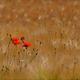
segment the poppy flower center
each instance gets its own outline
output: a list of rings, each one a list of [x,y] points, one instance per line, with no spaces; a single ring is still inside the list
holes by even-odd
[[[23,41],[23,46],[28,47],[32,46],[32,44],[26,41]]]

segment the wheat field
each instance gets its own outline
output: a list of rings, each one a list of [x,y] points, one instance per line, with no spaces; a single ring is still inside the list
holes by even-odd
[[[80,0],[0,0],[0,80],[80,80]],[[20,45],[13,45],[10,38],[10,35],[15,36],[17,36],[20,40],[21,36],[24,36],[26,40],[32,43],[32,46],[28,48],[27,49],[22,46],[22,42]]]

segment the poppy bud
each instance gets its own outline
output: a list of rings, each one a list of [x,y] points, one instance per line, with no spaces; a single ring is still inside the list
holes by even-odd
[[[23,37],[22,35],[21,40],[24,40],[24,36]]]

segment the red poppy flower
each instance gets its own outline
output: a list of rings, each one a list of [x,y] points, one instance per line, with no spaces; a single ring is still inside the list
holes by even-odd
[[[23,41],[23,45],[24,47],[28,47],[32,46],[32,44],[26,41]]]
[[[16,37],[13,37],[11,38],[13,42],[14,41],[20,40]]]
[[[18,41],[12,41],[14,45],[20,44],[20,40],[16,40]]]
[[[12,37],[11,39],[13,44],[15,45],[20,44],[20,40],[16,37]]]

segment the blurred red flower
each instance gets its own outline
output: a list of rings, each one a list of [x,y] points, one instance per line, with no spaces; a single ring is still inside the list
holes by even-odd
[[[32,46],[32,44],[26,41],[23,41],[23,45],[24,47],[28,47]]]
[[[11,39],[13,44],[16,45],[20,44],[20,40],[16,37],[12,37]]]
[[[16,37],[13,37],[11,38],[13,42],[14,41],[20,40]]]

